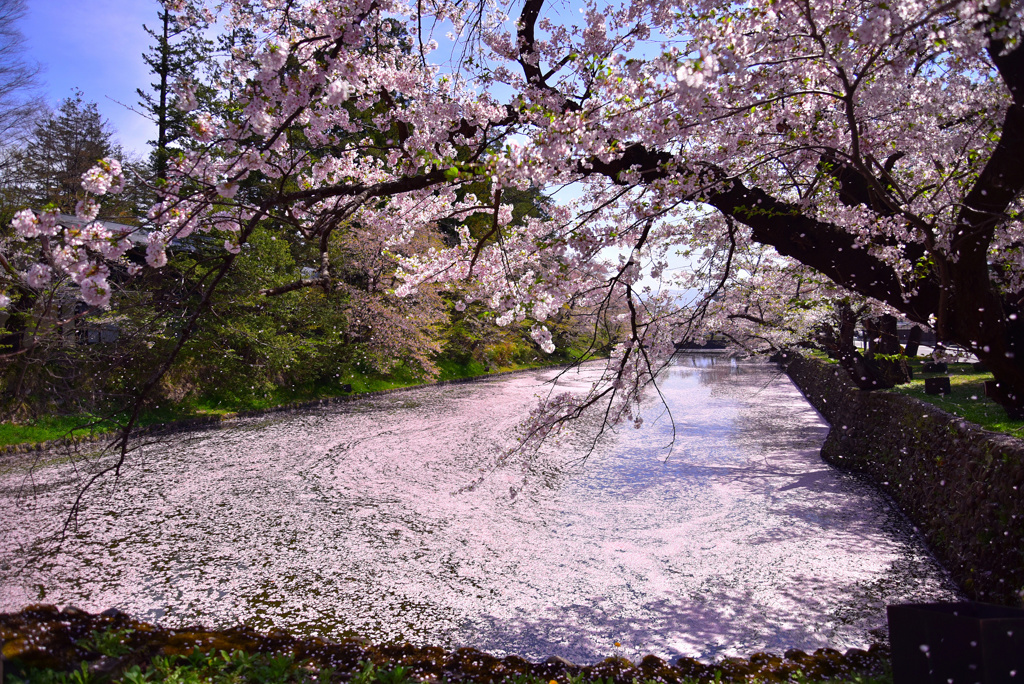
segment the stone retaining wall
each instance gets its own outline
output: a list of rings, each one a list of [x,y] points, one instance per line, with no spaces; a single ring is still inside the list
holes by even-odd
[[[822,449],[822,458],[837,467],[863,473],[888,495],[923,534],[930,547],[968,596],[979,601],[1015,606],[1024,605],[1024,441],[994,433],[915,398],[887,392],[862,392],[855,387],[842,368],[819,360],[797,357],[787,363],[787,372],[804,394],[833,427]]]

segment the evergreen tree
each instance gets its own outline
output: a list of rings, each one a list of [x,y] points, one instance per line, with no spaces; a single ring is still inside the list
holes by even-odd
[[[188,134],[188,114],[182,111],[171,103],[175,81],[181,79],[191,79],[205,67],[209,65],[214,43],[201,35],[206,26],[196,12],[177,13],[169,11],[166,2],[161,2],[161,9],[158,15],[158,24],[155,29],[144,25],[145,30],[151,37],[154,43],[142,57],[156,79],[150,84],[151,91],[137,90],[143,110],[157,125],[157,139],[149,142],[155,146],[150,161],[152,172],[157,179],[166,180],[168,162],[173,154],[170,148],[178,140]]]
[[[58,109],[37,123],[21,155],[21,165],[25,194],[29,202],[36,207],[54,205],[64,212],[73,212],[76,202],[85,196],[81,186],[82,175],[103,157],[123,157],[120,147],[115,144],[109,123],[102,118],[95,103],[85,102],[81,91],[76,91],[75,95],[64,100]]]

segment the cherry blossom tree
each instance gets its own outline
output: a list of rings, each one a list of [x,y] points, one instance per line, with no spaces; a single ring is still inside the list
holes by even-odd
[[[623,304],[627,341],[614,352],[605,377],[588,395],[552,397],[538,408],[528,442],[603,401],[607,421],[626,420],[681,336],[699,334],[699,319],[749,251],[768,246],[838,286],[935,329],[940,339],[965,346],[992,368],[1008,413],[1024,416],[1024,332],[1019,203],[1024,181],[1024,49],[1021,45],[1021,3],[1004,0],[884,3],[873,0],[698,0],[688,3],[583,0],[578,17],[545,0],[525,0],[510,7],[456,2],[231,0],[219,20],[237,38],[214,83],[215,99],[199,104],[195,81],[183,77],[176,85],[176,107],[190,116],[191,139],[171,165],[158,203],[149,211],[148,265],[160,269],[172,242],[197,232],[215,235],[233,255],[259,225],[296,232],[322,248],[309,276],[265,293],[334,286],[338,278],[328,247],[335,232],[356,225],[401,259],[396,296],[412,296],[428,283],[454,286],[496,311],[498,323],[532,321],[539,346],[552,348],[545,321],[569,302]],[[20,234],[52,241],[48,267],[72,274],[92,304],[103,305],[107,290],[102,258],[117,257],[116,235],[69,236],[32,213],[15,219]],[[645,276],[662,276],[679,246],[706,249],[702,275],[707,300],[694,306],[644,289]],[[514,226],[506,189],[584,187],[581,197]],[[483,214],[491,225],[481,237],[460,228],[458,244],[404,257],[401,248],[428,226]],[[86,175],[84,187],[99,197],[124,185],[121,170],[106,160]],[[463,193],[460,188],[483,180],[487,192]]]
[[[756,246],[737,256],[732,276],[714,300],[702,302],[703,312],[701,319],[704,328],[726,337],[734,345],[754,354],[771,355],[783,353],[798,347],[810,347],[827,353],[844,367],[858,387],[867,390],[889,388],[911,380],[906,358],[889,358],[901,354],[897,338],[893,338],[895,348],[877,352],[873,349],[858,350],[855,344],[856,327],[861,323],[867,332],[877,319],[891,321],[894,335],[896,320],[890,307],[836,285],[813,270],[790,259],[781,257],[771,247]]]

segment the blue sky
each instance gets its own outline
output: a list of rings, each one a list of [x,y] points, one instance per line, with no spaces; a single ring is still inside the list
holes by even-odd
[[[127,148],[145,154],[147,140],[155,137],[153,125],[118,102],[133,106],[137,101],[136,88],[146,87],[150,78],[141,56],[150,42],[141,24],[155,25],[158,6],[154,0],[27,0],[27,13],[19,27],[26,38],[27,58],[43,65],[43,96],[54,107],[77,87],[82,90],[86,100],[96,102],[102,115],[109,120],[119,142]]]

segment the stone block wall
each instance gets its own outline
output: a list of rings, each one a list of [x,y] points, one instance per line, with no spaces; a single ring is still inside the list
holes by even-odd
[[[859,391],[840,367],[815,359],[796,357],[787,363],[787,373],[832,427],[822,450],[823,459],[837,467],[863,473],[891,498],[923,534],[929,546],[969,597],[976,600],[1014,606],[1024,605],[1024,441],[1003,434],[991,432],[925,402],[901,394]]]

